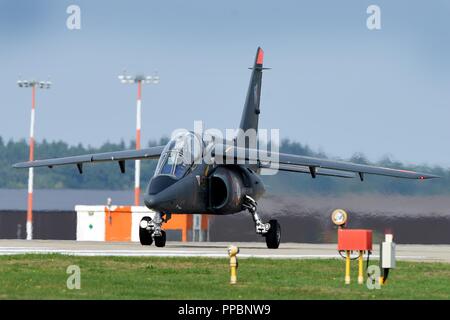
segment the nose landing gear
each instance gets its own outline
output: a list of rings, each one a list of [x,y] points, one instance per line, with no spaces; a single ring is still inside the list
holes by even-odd
[[[166,241],[166,232],[163,230],[161,230],[161,232],[159,236],[154,236],[154,240],[156,248],[157,247],[165,247]]]
[[[142,218],[140,222],[139,229],[139,233],[140,243],[143,245],[150,245],[154,242],[156,247],[165,247],[166,241],[166,232],[161,229],[163,223],[168,221],[170,218],[170,214],[167,214],[165,219],[163,219],[161,213],[156,212],[153,219],[147,216]]]
[[[252,198],[248,196],[246,196],[243,206],[246,209],[252,214],[252,217],[255,224],[256,233],[261,235],[265,237],[267,247],[271,249],[276,249],[279,247],[281,240],[281,229],[280,225],[277,220],[273,219],[267,223],[263,223],[261,219],[257,213],[257,205],[256,201]]]
[[[152,234],[151,233],[147,228],[151,221],[151,218],[149,217],[143,217],[141,220],[139,228],[139,237],[141,245],[151,245],[153,242]]]

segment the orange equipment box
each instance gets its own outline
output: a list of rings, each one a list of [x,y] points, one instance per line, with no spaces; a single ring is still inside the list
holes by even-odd
[[[338,250],[366,250],[364,251],[372,250],[372,230],[354,229],[342,229],[342,228],[338,230]]]

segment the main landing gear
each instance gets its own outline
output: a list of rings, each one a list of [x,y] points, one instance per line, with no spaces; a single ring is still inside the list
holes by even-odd
[[[150,245],[154,242],[156,247],[164,247],[166,243],[166,232],[161,229],[162,224],[170,219],[170,215],[164,215],[167,217],[164,219],[161,214],[162,213],[156,212],[153,219],[147,216],[142,218],[140,222],[139,229],[139,233],[140,243],[143,245]]]
[[[276,249],[279,247],[281,239],[281,229],[280,225],[277,220],[273,219],[267,223],[263,223],[258,214],[257,213],[257,205],[256,201],[252,198],[246,195],[243,206],[251,213],[255,224],[256,233],[261,235],[265,237],[267,247],[271,249]]]

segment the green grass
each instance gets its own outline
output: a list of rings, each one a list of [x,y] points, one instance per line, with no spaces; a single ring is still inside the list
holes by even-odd
[[[450,264],[440,263],[426,263],[398,262],[397,268],[391,272],[388,284],[379,290],[370,290],[364,285],[356,284],[357,263],[352,263],[352,284],[348,286],[344,285],[344,260],[282,260],[260,259],[239,259],[238,284],[233,286],[229,284],[228,259],[137,257],[83,257],[56,255],[18,255],[16,256],[0,256],[0,299],[337,299],[450,299]],[[66,285],[67,277],[66,270],[69,265],[78,265],[81,270],[81,290],[69,290]]]

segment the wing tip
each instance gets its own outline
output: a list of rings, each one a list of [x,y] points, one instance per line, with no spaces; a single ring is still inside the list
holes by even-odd
[[[26,163],[21,162],[23,163],[16,163],[11,166],[14,168],[23,168],[25,164]]]
[[[439,176],[430,174],[422,174],[417,178],[420,180],[438,179],[442,177]]]
[[[25,162],[21,162],[13,164],[12,167],[15,168],[19,169],[28,168],[34,167],[34,165],[32,165],[36,162],[34,161],[29,161]]]

